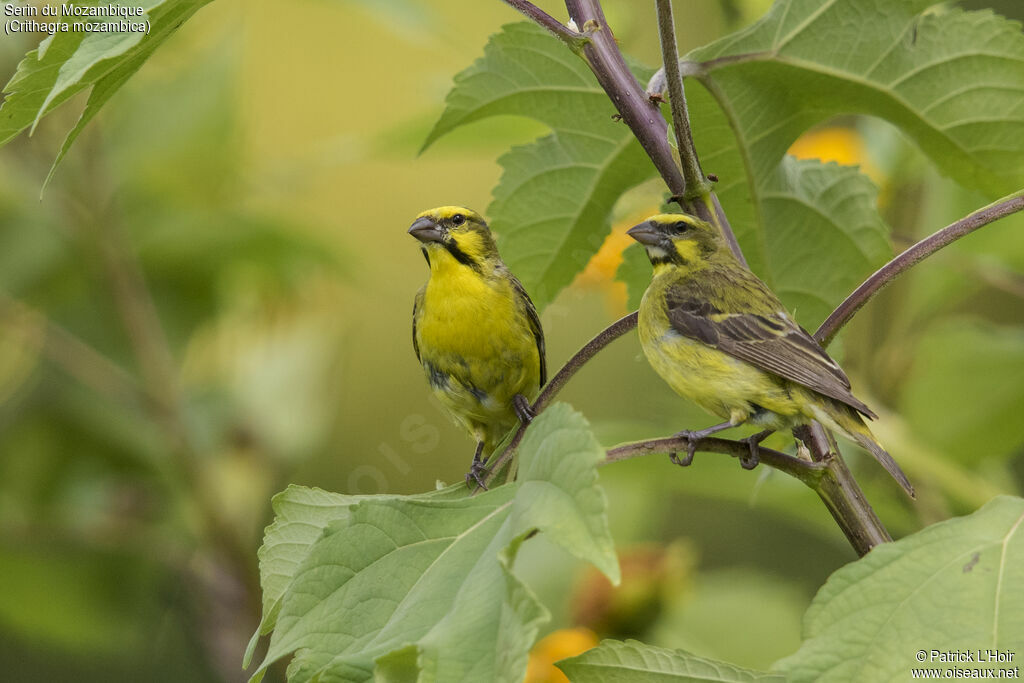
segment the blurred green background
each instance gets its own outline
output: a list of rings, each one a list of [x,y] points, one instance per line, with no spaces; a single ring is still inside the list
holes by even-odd
[[[473,123],[417,155],[456,72],[478,57],[490,33],[519,16],[499,1],[217,0],[181,29],[86,129],[40,200],[41,181],[82,101],[69,103],[0,151],[0,656],[5,681],[241,681],[241,653],[258,620],[257,547],[271,516],[270,497],[291,482],[347,493],[414,492],[463,478],[474,446],[431,402],[409,341],[412,300],[427,271],[406,229],[419,210],[453,202],[486,211],[502,151],[543,131],[514,118]],[[518,571],[554,612],[551,629],[582,625],[599,636],[633,637],[761,668],[797,648],[801,614],[826,576],[855,556],[813,492],[765,467],[748,473],[725,457],[699,454],[695,467],[679,471],[661,457],[619,463],[601,472],[627,580],[615,591],[542,539],[526,544]],[[837,348],[859,393],[883,416],[874,431],[915,481],[920,499],[912,505],[874,463],[848,446],[849,461],[876,510],[895,536],[976,508],[999,492],[1020,493],[1024,475],[1024,222],[1018,216],[988,227],[927,262],[865,309]],[[988,202],[939,177],[892,128],[875,120],[844,117],[806,135],[792,152],[859,164],[881,187],[880,201],[897,249]],[[707,425],[710,417],[683,403],[651,372],[631,334],[590,362],[560,396],[585,413],[607,445]],[[611,280],[630,220],[658,206],[662,189],[654,182],[626,195],[613,217],[616,231],[588,270],[543,313],[550,368],[556,369],[589,337],[626,312],[623,287]],[[753,20],[771,4],[763,0],[703,0],[679,4],[679,39],[684,52]],[[624,50],[648,65],[658,60],[653,3],[607,0],[606,12]],[[39,36],[0,38],[0,78],[6,80]],[[1019,1],[963,3],[1022,18]],[[548,680],[549,671],[533,668],[532,680]],[[559,3],[540,3],[561,18]]]

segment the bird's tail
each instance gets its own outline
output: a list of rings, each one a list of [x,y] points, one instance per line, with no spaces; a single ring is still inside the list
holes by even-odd
[[[852,408],[844,404],[835,403],[828,406],[819,416],[819,420],[845,433],[864,449],[868,451],[901,486],[911,498],[915,498],[915,492],[913,487],[904,473],[889,453],[881,447],[859,414]]]

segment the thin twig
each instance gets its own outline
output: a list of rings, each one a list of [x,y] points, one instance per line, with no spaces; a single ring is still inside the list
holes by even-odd
[[[752,61],[761,61],[774,55],[770,50],[757,52],[723,56],[702,62],[697,62],[681,59],[677,60],[678,68],[683,76],[689,76],[704,77],[712,71],[720,67]],[[657,70],[648,81],[646,88],[649,98],[661,95],[666,91],[667,83],[666,70],[664,66]]]
[[[687,201],[686,181],[667,141],[667,126],[653,98],[648,97],[627,67],[605,18],[599,0],[566,0],[566,6],[572,19],[589,39],[580,52],[620,114],[649,156],[670,190],[684,209],[717,226],[740,261],[746,264],[734,235],[715,195],[709,191],[696,201]],[[838,453],[813,442],[809,446],[815,460],[825,463],[828,474],[826,488],[814,487],[841,525],[852,524],[853,528],[843,530],[861,555],[878,542],[888,539],[888,535],[864,498],[852,476],[843,476],[842,472],[849,474]],[[525,427],[521,426],[506,449],[498,457],[488,477],[488,484],[500,473],[518,445]],[[673,48],[665,62],[678,69],[673,26],[671,40],[662,32],[664,46]],[[680,154],[693,154],[685,163],[700,169],[692,144],[680,146]],[[560,388],[560,384],[545,391],[538,400],[541,409]],[[680,72],[675,79],[680,87],[674,99],[679,106],[683,103]],[[848,513],[849,518],[835,515],[840,508]],[[680,107],[676,111],[685,117],[685,109]],[[575,372],[575,367],[565,376],[564,381]],[[581,366],[592,353],[578,361]],[[666,28],[671,22],[661,21],[661,25]],[[841,500],[830,502],[832,495]]]
[[[661,175],[672,194],[681,197],[685,195],[685,182],[667,139],[667,125],[657,105],[652,103],[626,64],[604,15],[599,2],[595,0],[566,0],[566,6],[575,24],[582,28],[589,40],[582,50],[582,55],[625,123],[630,128]]]
[[[575,354],[568,361],[545,386],[531,408],[535,414],[547,407],[560,390],[579,369],[602,349],[612,342],[637,326],[638,312],[631,312],[603,330],[586,344]]]
[[[897,256],[873,274],[838,306],[813,335],[824,346],[828,345],[851,318],[876,294],[901,274],[921,261],[960,238],[998,219],[1024,209],[1024,190],[1021,190],[976,211],[920,241]]]
[[[546,385],[530,407],[532,413],[535,417],[542,412],[577,371],[597,353],[613,341],[636,327],[638,316],[636,311],[625,316],[603,330],[590,340],[575,354],[564,365]],[[520,424],[508,445],[489,465],[489,472],[485,479],[485,483],[490,486],[503,469],[505,465],[514,454],[528,425]]]
[[[672,6],[671,0],[656,0],[660,40],[674,130],[685,183],[685,199],[691,203],[704,198],[710,193],[710,187],[704,177],[693,142],[683,84],[679,64]]]
[[[667,125],[658,106],[641,87],[627,66],[598,0],[566,0],[567,9],[576,25],[582,27],[589,41],[580,52],[621,116],[656,167],[674,198],[684,210],[717,226],[739,262],[747,265],[725,213],[716,208],[718,198],[710,191],[694,200],[688,199],[688,186],[668,140]],[[684,165],[696,163],[696,153],[691,144],[690,150],[680,149],[680,154],[692,154],[692,160],[687,160]]]
[[[586,41],[586,37],[582,34],[573,30],[539,8],[532,3],[525,0],[502,0],[507,4],[520,12],[550,32],[574,51],[578,53]]]
[[[758,447],[759,460],[766,465],[795,477],[812,488],[816,487],[826,467],[823,463],[810,462],[766,447]],[[610,463],[634,457],[658,453],[678,453],[687,449],[689,442],[685,437],[668,437],[625,444],[609,449],[606,454],[606,462]],[[746,442],[710,437],[697,441],[697,451],[727,454],[739,459],[750,455],[750,447]]]

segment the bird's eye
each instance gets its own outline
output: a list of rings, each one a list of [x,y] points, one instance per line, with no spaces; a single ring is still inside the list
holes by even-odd
[[[679,221],[673,226],[674,230],[677,234],[681,234],[685,232],[690,226],[689,224],[683,221]]]
[[[465,221],[465,217],[461,214],[455,214],[451,219],[452,224],[456,226],[462,225]]]

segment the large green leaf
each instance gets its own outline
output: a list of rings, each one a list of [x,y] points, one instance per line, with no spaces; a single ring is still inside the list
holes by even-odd
[[[815,329],[836,305],[891,255],[887,227],[878,214],[876,207],[877,190],[867,177],[851,167],[811,160],[799,161],[788,155],[760,185],[759,197],[764,218],[763,232],[766,243],[765,268],[775,291],[806,328]]]
[[[537,306],[544,307],[567,285],[600,247],[610,230],[608,216],[621,193],[655,175],[654,167],[626,125],[612,120],[615,109],[586,64],[556,39],[531,23],[510,24],[489,40],[483,57],[456,76],[445,110],[428,137],[424,148],[458,126],[499,114],[530,117],[550,127],[553,133],[527,145],[516,147],[499,159],[504,172],[488,211],[493,229],[499,234],[502,257],[529,290]],[[651,72],[636,67],[638,77],[647,78]]]
[[[561,403],[549,409],[532,423],[521,444],[520,480],[470,498],[458,487],[419,496],[343,496],[293,487],[274,500],[278,517],[268,530],[261,556],[265,618],[260,632],[273,629],[268,654],[253,678],[258,678],[270,663],[294,653],[288,676],[293,681],[367,681],[376,675],[382,680],[408,680],[417,674],[422,681],[496,680],[519,683],[524,673],[528,651],[547,612],[510,570],[520,544],[537,530],[579,557],[591,562],[617,582],[618,566],[608,529],[604,494],[597,485],[596,466],[605,455],[582,417]]]
[[[775,665],[790,681],[873,681],[906,680],[911,668],[941,665],[932,652],[1024,651],[1024,545],[1024,499],[1000,496],[972,515],[939,523],[893,543],[881,544],[864,557],[836,572],[819,592],[804,619],[805,641],[798,652]]]
[[[901,396],[900,409],[919,438],[929,446],[961,462],[970,463],[990,458],[1008,458],[1018,453],[1024,437],[1024,420],[1019,419],[1024,409],[1024,386],[1019,380],[1024,374],[1024,329],[1011,327],[1003,328],[969,320],[949,320],[927,330],[914,355],[914,363]]]
[[[54,163],[54,169],[84,126],[151,54],[193,14],[211,0],[147,0],[136,2],[84,2],[75,5],[103,5],[142,7],[147,14],[124,19],[135,23],[148,22],[148,32],[107,31],[99,32],[71,31],[55,33],[42,41],[37,49],[28,53],[19,65],[15,74],[4,88],[5,98],[0,109],[0,147],[28,127],[34,127],[44,115],[80,91],[92,87],[89,99],[79,120],[69,133]],[[61,17],[62,20],[115,21],[119,17]]]
[[[671,650],[651,646],[635,641],[622,642],[606,639],[601,645],[578,656],[560,661],[557,665],[573,683],[698,683],[702,682],[727,683],[782,683],[785,679],[780,675],[755,671],[727,663],[696,656],[681,650]]]
[[[812,126],[840,113],[869,113],[890,120],[917,143],[941,169],[960,182],[997,196],[1024,184],[1024,39],[1017,24],[984,12],[949,11],[925,13],[932,0],[880,3],[871,0],[781,0],[755,25],[687,55],[698,81],[687,89],[695,140],[704,168],[721,179],[715,187],[752,269],[772,286],[805,327],[813,328],[859,281],[881,263],[886,251],[880,244],[882,225],[874,210],[875,191],[864,177],[835,166],[817,167],[785,161],[785,152],[797,137]],[[627,267],[623,271],[627,282],[642,282]]]
[[[831,310],[891,253],[886,236],[887,230],[876,209],[876,187],[854,168],[812,160],[799,160],[786,156],[762,183],[759,194],[763,224],[756,237],[763,250],[746,249],[747,255],[759,253],[758,265],[753,267],[774,290],[805,327],[813,330]],[[617,277],[627,283],[630,307],[636,307],[650,280],[651,267],[637,244],[627,249]],[[755,236],[748,232],[747,244],[751,245]]]
[[[887,119],[913,139],[943,171],[963,184],[996,197],[1024,186],[1024,38],[1019,25],[988,12],[926,11],[935,0],[906,0],[883,3],[871,0],[778,0],[769,12],[753,26],[692,52],[687,59],[705,63],[707,70],[700,78],[730,117],[751,176],[766,177],[789,146],[805,129],[838,113],[868,113]],[[735,60],[721,58],[747,55]]]

